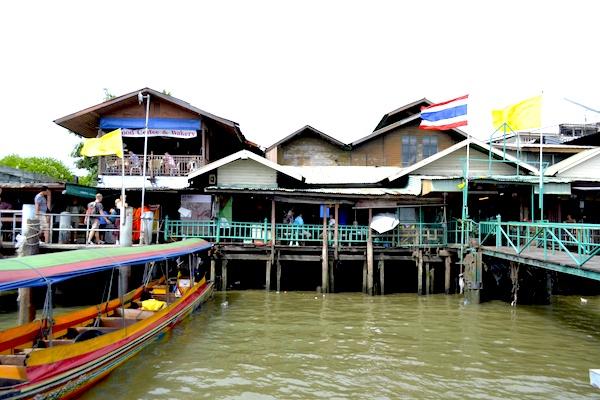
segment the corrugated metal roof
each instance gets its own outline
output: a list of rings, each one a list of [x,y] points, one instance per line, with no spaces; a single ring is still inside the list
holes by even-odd
[[[564,172],[590,159],[595,157],[600,154],[600,148],[594,148],[592,149],[586,150],[576,154],[551,166],[544,171],[544,175],[549,176],[553,176]]]
[[[492,181],[514,183],[528,183],[535,184],[539,183],[540,177],[538,176],[530,176],[518,175],[520,176],[513,175],[511,176],[507,175],[493,175],[489,176],[485,176],[471,177],[468,179],[471,181],[486,181],[484,180]],[[544,177],[543,179],[544,183],[570,183],[573,179],[554,177]]]
[[[304,177],[307,184],[313,184],[330,185],[341,184],[345,185],[350,184],[372,184],[380,182],[389,176],[400,172],[403,168],[395,167],[355,166],[285,166],[284,168]]]
[[[300,181],[303,181],[303,176],[296,170],[289,169],[260,156],[246,150],[242,150],[235,153],[208,164],[188,174],[187,179],[192,179],[198,176],[206,173],[225,165],[241,159],[241,160],[250,159],[267,167],[290,176],[291,177]]]
[[[352,188],[271,188],[267,187],[259,188],[255,187],[223,186],[215,186],[207,187],[205,191],[217,191],[221,190],[232,191],[245,191],[291,193],[305,193],[341,195],[358,196],[398,196],[403,195],[418,196],[421,192],[421,178],[410,176],[406,188],[364,188],[360,187]]]
[[[401,169],[399,172],[389,176],[388,180],[393,181],[401,177],[411,173],[450,154],[463,148],[463,147],[470,146],[477,147],[486,151],[491,151],[496,159],[500,158],[500,159],[504,158],[516,165],[518,163],[519,167],[532,173],[537,174],[538,170],[526,163],[521,162],[514,157],[508,154],[504,157],[503,153],[492,147],[474,138],[469,138],[471,139],[464,140],[445,149],[408,167]]]

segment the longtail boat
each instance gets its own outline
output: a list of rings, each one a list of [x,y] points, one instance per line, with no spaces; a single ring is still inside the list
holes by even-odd
[[[128,293],[122,293],[116,298],[97,305],[58,316],[46,316],[27,324],[0,331],[0,399],[54,399],[75,398],[107,375],[115,368],[134,355],[197,308],[213,294],[213,284],[198,276],[199,256],[211,246],[200,238],[173,243],[139,247],[100,249],[87,249],[0,260],[0,290],[39,286],[47,286],[50,293],[52,284],[74,277],[115,268],[145,265],[143,285]],[[166,263],[176,259],[179,273],[169,279],[152,278],[152,269],[158,263]],[[169,271],[168,265],[162,265],[159,269]]]

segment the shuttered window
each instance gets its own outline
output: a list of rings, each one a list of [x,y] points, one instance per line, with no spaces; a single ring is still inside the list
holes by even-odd
[[[402,136],[402,166],[409,166],[417,162],[417,140],[416,136]]]
[[[422,141],[423,147],[423,159],[427,158],[437,153],[438,151],[438,137],[436,136],[424,136]]]

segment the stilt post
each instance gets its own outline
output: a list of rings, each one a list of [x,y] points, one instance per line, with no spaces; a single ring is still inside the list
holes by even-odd
[[[25,224],[22,230],[26,239],[19,252],[19,256],[24,256],[39,254],[40,221],[37,219],[28,219],[24,218]],[[18,288],[18,295],[19,310],[18,315],[18,324],[21,325],[31,322],[35,319],[36,312],[35,305],[32,300],[32,288]],[[48,290],[52,290],[49,287]]]
[[[445,283],[444,281],[445,287],[445,293],[448,294],[450,293],[450,289],[451,271],[451,260],[450,256],[446,256],[444,259],[445,265]]]
[[[227,289],[227,268],[228,260],[226,259],[222,259],[222,265],[221,263],[222,269],[222,285],[221,289],[222,291],[226,291]]]
[[[430,274],[430,266],[429,262],[426,262],[425,265],[425,293],[426,295],[430,294],[430,283],[431,283],[430,279],[431,275]]]
[[[328,293],[329,280],[328,273],[329,269],[328,254],[328,239],[327,224],[326,205],[322,205],[323,211],[322,241],[322,278],[321,289],[322,293]]]
[[[417,253],[417,289],[419,295],[423,295],[423,265],[422,250],[418,250]]]
[[[383,295],[385,294],[385,289],[384,282],[385,284],[384,273],[385,263],[383,259],[382,259],[378,261],[378,265],[380,282],[380,294]]]
[[[373,255],[373,242],[372,231],[370,227],[372,220],[372,210],[373,209],[369,208],[369,219],[368,217],[369,225],[367,247],[367,292],[369,295],[373,295],[373,286],[374,282],[373,273],[374,264]]]
[[[277,282],[276,281],[277,286],[277,292],[280,292],[281,290],[281,263],[279,257],[279,253],[278,251],[276,263],[277,267],[277,274],[276,272],[277,278],[276,276]]]
[[[265,281],[265,287],[266,291],[270,291],[271,275],[271,268],[272,264],[270,259],[266,261]]]

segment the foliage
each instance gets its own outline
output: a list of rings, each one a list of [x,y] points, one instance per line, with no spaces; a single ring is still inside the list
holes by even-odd
[[[162,92],[162,94],[164,94],[168,96],[172,96],[172,92],[166,89],[163,89]]]
[[[74,162],[75,166],[80,169],[84,169],[88,171],[88,174],[84,176],[79,178],[79,184],[89,186],[96,186],[97,182],[98,172],[98,157],[87,157],[79,155],[82,147],[83,147],[83,142],[79,142],[72,150],[70,155],[75,159]]]
[[[14,168],[33,173],[49,176],[62,181],[73,181],[73,175],[67,166],[66,166],[60,161],[50,157],[22,157],[15,154],[12,154],[0,159],[0,165]]]
[[[108,88],[105,88],[103,89],[104,93],[104,101],[107,101],[112,99],[116,97],[116,96],[111,93],[110,92]]]

